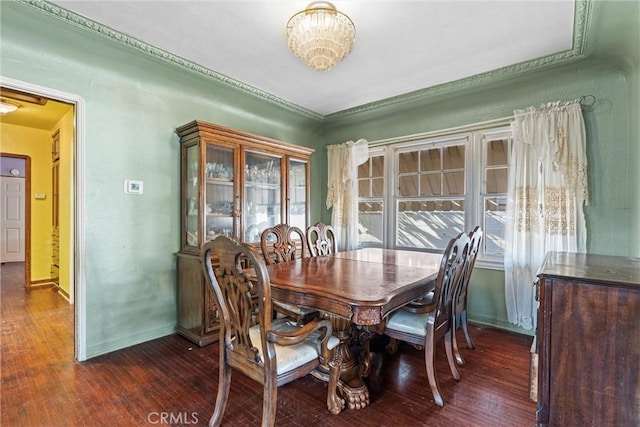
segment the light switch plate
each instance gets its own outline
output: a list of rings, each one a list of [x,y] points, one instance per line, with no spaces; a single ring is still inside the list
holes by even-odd
[[[46,198],[46,194],[42,193],[37,193],[34,195],[35,199],[40,200],[45,200]]]
[[[137,180],[125,180],[124,183],[124,192],[128,194],[143,194],[143,181]]]

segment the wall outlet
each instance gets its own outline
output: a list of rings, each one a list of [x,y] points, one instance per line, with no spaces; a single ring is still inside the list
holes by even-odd
[[[45,200],[46,198],[46,194],[42,193],[35,193],[34,197],[35,197],[36,200]]]

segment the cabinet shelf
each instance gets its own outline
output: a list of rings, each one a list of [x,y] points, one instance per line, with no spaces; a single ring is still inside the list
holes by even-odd
[[[212,184],[221,185],[232,186],[234,181],[233,180],[218,178],[206,178],[207,185],[208,184]]]

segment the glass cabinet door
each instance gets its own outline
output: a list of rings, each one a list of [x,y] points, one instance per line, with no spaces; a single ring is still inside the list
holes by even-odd
[[[205,187],[205,199],[204,203],[205,217],[205,241],[213,240],[217,235],[235,236],[235,223],[237,204],[237,199],[234,189],[234,152],[233,148],[222,147],[206,144],[206,161],[204,165]]]
[[[199,153],[200,145],[192,145],[187,147],[183,166],[185,169],[185,178],[183,194],[184,199],[183,203],[185,219],[184,228],[183,245],[195,248],[199,248],[199,189],[200,185],[199,176],[199,163],[200,158]]]
[[[289,185],[288,204],[289,225],[299,227],[302,231],[306,230],[307,222],[307,162],[293,159],[289,159]]]
[[[245,243],[259,243],[263,229],[282,223],[282,179],[281,175],[282,167],[282,158],[254,152],[246,151],[245,156],[245,176],[243,218],[243,234]]]

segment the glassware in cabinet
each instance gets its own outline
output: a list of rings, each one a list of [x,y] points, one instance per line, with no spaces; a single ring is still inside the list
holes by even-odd
[[[236,210],[235,206],[238,198],[235,191],[234,154],[234,148],[222,147],[207,145],[206,150],[205,177],[205,225],[206,241],[212,240],[220,234],[236,238]]]
[[[307,210],[308,200],[308,161],[289,158],[288,205],[288,216],[290,225],[299,227],[301,230],[305,230],[307,226],[307,222],[308,214]]]
[[[243,234],[245,243],[259,243],[262,232],[267,228],[282,222],[282,158],[261,153],[246,151],[245,156],[245,172],[243,225],[244,227]]]

